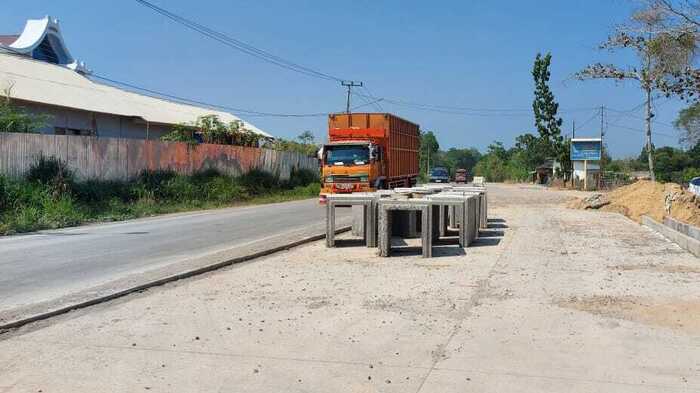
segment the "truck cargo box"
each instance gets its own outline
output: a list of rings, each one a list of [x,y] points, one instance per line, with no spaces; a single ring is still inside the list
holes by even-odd
[[[383,147],[387,167],[388,181],[390,182],[418,176],[419,166],[420,131],[418,125],[391,114],[385,113],[352,113],[350,114],[335,114],[329,115],[329,139],[330,143],[357,140],[369,140]]]

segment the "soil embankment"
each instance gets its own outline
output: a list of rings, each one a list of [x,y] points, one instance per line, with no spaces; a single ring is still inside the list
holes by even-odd
[[[700,197],[682,189],[680,185],[673,183],[659,183],[643,180],[617,189],[609,193],[599,194],[573,201],[568,204],[568,208],[581,209],[598,209],[603,211],[618,212],[640,223],[642,215],[648,215],[657,221],[662,222],[664,216],[669,216],[677,220],[700,227]]]

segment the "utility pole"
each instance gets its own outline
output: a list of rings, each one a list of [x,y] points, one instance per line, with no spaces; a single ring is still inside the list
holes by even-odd
[[[575,139],[575,135],[576,129],[575,120],[573,120],[572,129],[572,139]]]
[[[643,73],[644,77],[642,81],[642,85],[646,93],[646,143],[650,176],[652,182],[656,181],[654,166],[653,148],[651,136],[651,123],[653,115],[651,111],[651,104],[652,82],[649,75],[651,71],[651,55],[647,49],[646,54],[645,73]],[[648,32],[648,38],[651,42],[651,32]]]
[[[599,167],[600,169],[598,189],[602,189],[604,186],[604,146],[603,142],[604,132],[604,128],[605,120],[604,122],[605,110],[605,106],[601,106],[600,110],[601,110],[600,136],[601,142],[601,158]]]
[[[350,112],[350,107],[351,91],[352,87],[361,87],[363,86],[363,82],[359,81],[341,81],[341,85],[347,87],[347,94],[346,109],[346,113],[349,114]]]
[[[651,180],[654,182],[656,181],[654,166],[653,148],[651,136],[651,122],[653,115],[651,111],[651,88],[646,86],[646,146],[648,157],[648,162]]]

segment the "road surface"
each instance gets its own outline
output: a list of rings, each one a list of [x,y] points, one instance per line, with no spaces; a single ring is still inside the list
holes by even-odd
[[[325,212],[315,199],[284,203],[203,211],[120,222],[41,232],[34,234],[0,238],[0,313],[47,302],[43,308],[51,308],[85,298],[79,293],[99,287],[101,292],[117,289],[122,285],[137,283],[142,279],[156,277],[176,272],[187,267],[195,267],[252,250],[259,250],[282,241],[323,233]],[[126,280],[120,284],[112,284],[120,280]],[[340,216],[345,217],[346,213],[341,211]]]
[[[490,226],[473,246],[461,251],[456,245],[437,246],[432,260],[408,251],[387,259],[376,256],[376,250],[362,246],[327,249],[322,241],[277,254],[84,309],[0,335],[0,392],[109,393],[272,392],[319,393],[406,393],[512,393],[567,392],[663,393],[700,392],[700,259],[619,214],[563,208],[567,193],[514,185],[489,185]]]

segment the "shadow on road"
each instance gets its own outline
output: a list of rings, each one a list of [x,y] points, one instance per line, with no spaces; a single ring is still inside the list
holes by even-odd
[[[479,230],[479,236],[469,247],[474,247],[495,246],[499,244],[504,236],[506,232],[498,229],[505,229],[509,228],[504,219],[496,218],[488,219],[488,229],[483,229]]]
[[[335,242],[335,248],[339,248],[360,247],[365,245],[366,244],[364,240],[360,238],[354,238],[350,239],[336,239]]]

